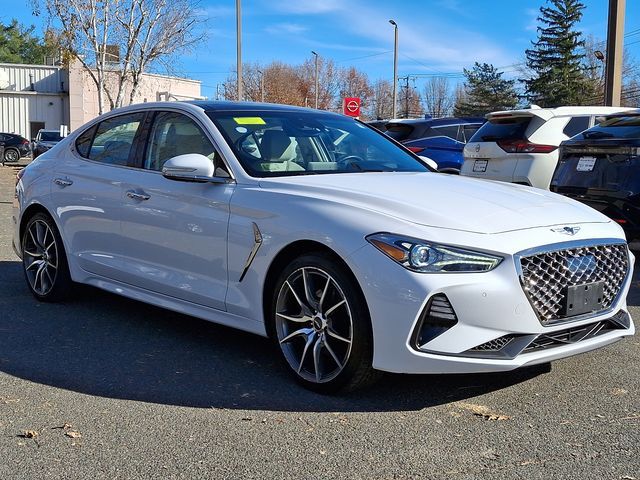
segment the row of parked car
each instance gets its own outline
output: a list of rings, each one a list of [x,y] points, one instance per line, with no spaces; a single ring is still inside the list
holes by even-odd
[[[22,158],[32,155],[34,158],[48,150],[61,140],[60,132],[57,130],[50,130],[40,129],[35,138],[31,141],[15,133],[0,133],[0,163],[13,163],[17,162]]]
[[[622,226],[629,240],[640,237],[640,117],[640,110],[616,107],[578,107],[540,108],[534,106],[528,109],[494,112],[483,118],[457,118],[402,120],[391,121],[375,126],[417,154],[431,158],[437,163],[439,171],[548,189],[583,202],[607,215]]]

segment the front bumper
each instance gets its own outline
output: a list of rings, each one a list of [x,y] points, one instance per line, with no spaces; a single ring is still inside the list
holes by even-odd
[[[462,373],[508,371],[524,366],[543,363],[592,350],[614,342],[625,336],[633,335],[635,330],[632,321],[628,319],[628,328],[616,328],[601,334],[588,336],[578,342],[555,345],[551,348],[524,348],[534,341],[571,328],[589,325],[619,315],[628,315],[625,301],[633,273],[633,257],[630,253],[629,272],[614,303],[607,310],[549,326],[542,326],[520,284],[514,256],[505,256],[505,260],[493,271],[483,273],[445,274],[421,274],[409,272],[381,254],[372,246],[365,246],[352,257],[360,274],[361,283],[371,314],[374,342],[373,368],[398,373]],[[431,298],[437,294],[445,294],[455,311],[458,320],[456,324],[418,349],[415,345],[415,333],[421,314]],[[524,338],[521,350],[512,358],[492,358],[468,352],[478,346],[505,336]]]

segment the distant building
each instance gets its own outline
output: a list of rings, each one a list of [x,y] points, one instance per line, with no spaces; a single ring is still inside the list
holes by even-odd
[[[69,68],[57,66],[12,64],[0,63],[0,132],[15,133],[32,140],[41,128],[56,129],[65,124],[72,131],[98,115],[97,87],[86,70],[77,62]],[[135,99],[135,103],[162,100],[185,100],[202,98],[200,81],[145,73]],[[130,89],[126,91],[125,104],[128,103]],[[107,82],[114,81],[113,77],[108,76]],[[105,99],[105,111],[108,110],[108,103]]]

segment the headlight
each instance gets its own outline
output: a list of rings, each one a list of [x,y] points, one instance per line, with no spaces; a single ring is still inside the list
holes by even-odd
[[[504,259],[501,257],[448,246],[436,244],[414,238],[385,233],[367,235],[366,240],[382,252],[401,265],[411,271],[423,273],[470,272],[485,272],[493,269]]]

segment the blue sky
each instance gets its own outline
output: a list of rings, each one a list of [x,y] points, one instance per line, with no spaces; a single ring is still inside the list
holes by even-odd
[[[334,60],[341,66],[354,66],[368,74],[371,80],[392,77],[393,28],[388,22],[392,17],[399,25],[399,75],[416,74],[448,74],[457,82],[463,67],[471,66],[474,61],[487,62],[504,68],[507,75],[517,76],[515,65],[523,61],[524,51],[536,37],[536,17],[543,0],[242,0],[243,18],[243,58],[245,62],[269,63],[272,59],[297,64],[311,57],[311,50]],[[208,39],[198,48],[182,57],[175,69],[182,75],[201,80],[203,96],[214,97],[216,84],[223,81],[235,64],[235,0],[200,0],[200,13],[206,20]],[[583,0],[586,6],[580,28],[584,34],[602,40],[606,37],[607,0]],[[640,61],[640,0],[627,0],[626,43],[631,54]],[[45,20],[32,16],[28,0],[3,0],[4,11],[12,14],[0,15],[4,23],[13,18],[41,29]]]

